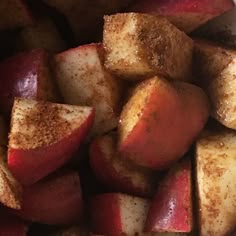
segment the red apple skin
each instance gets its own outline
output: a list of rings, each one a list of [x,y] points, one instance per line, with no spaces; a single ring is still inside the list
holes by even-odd
[[[132,163],[124,160],[122,158],[116,151],[116,138],[114,134],[109,134],[97,138],[91,143],[90,150],[90,164],[93,171],[99,181],[106,186],[112,191],[125,193],[137,196],[145,197],[149,197],[153,195],[155,187],[155,182],[157,179],[157,175],[155,175],[153,171],[143,168],[136,166]]]
[[[0,80],[1,84],[0,89],[0,109],[4,115],[9,115],[13,105],[14,97],[19,97],[36,99],[43,100],[54,101],[58,101],[59,97],[57,89],[54,85],[51,79],[50,74],[48,67],[48,54],[42,49],[36,49],[29,52],[24,52],[7,59],[0,63]]]
[[[159,185],[158,189],[151,203],[150,209],[147,217],[145,230],[148,232],[184,232],[186,233],[192,231],[192,194],[191,185],[192,187],[191,178],[191,161],[188,159],[184,159],[169,171],[167,175],[162,181]]]
[[[70,159],[73,154],[77,149],[79,145],[88,132],[89,128],[92,126],[93,116],[92,114],[85,123],[77,130],[70,136],[65,138],[59,142],[51,146],[45,147],[41,149],[29,150],[18,150],[10,148],[8,151],[8,162],[9,168],[18,181],[24,185],[30,185],[36,182],[56,169],[60,166],[62,166],[66,161]]]
[[[64,173],[57,173],[35,184],[24,189],[22,206],[21,210],[14,212],[23,219],[44,224],[53,225],[58,225],[71,224],[79,221],[82,213],[82,195],[80,185],[80,180],[79,175],[73,171],[69,171]]]
[[[215,17],[222,14],[228,10],[234,7],[233,1],[229,0],[157,0],[139,0],[131,7],[130,11],[155,14],[162,15],[166,16],[171,22],[181,29],[186,32],[190,32],[194,30],[203,24]]]
[[[143,82],[136,87],[135,91],[128,102],[123,109],[120,120],[119,129],[119,151],[123,157],[129,159],[139,165],[149,168],[159,170],[167,169],[169,167],[186,153],[204,126],[209,116],[209,104],[208,99],[202,89],[194,85],[179,81],[171,83],[164,79],[158,77],[154,77]],[[128,120],[132,121],[133,117],[137,117],[136,123],[130,131],[125,130],[128,128],[127,122]],[[148,94],[146,99],[140,104],[139,100],[144,93]]]
[[[85,138],[89,131],[92,126],[94,118],[94,110],[91,108],[89,108],[89,112],[84,118],[83,122],[81,122],[80,126],[73,130],[71,134],[60,139],[51,144],[47,145],[40,146],[35,148],[18,148],[16,149],[11,147],[11,131],[10,134],[10,138],[8,152],[8,166],[10,170],[16,179],[22,184],[26,186],[31,185],[43,178],[60,167],[68,161],[78,149],[81,142]],[[47,119],[50,119],[50,111],[48,115]],[[13,143],[19,141],[12,139]],[[37,122],[35,125],[37,126]]]
[[[26,236],[27,234],[28,228],[27,224],[20,219],[15,216],[10,214],[6,209],[2,208],[1,210],[0,208],[0,236]]]
[[[94,232],[99,232],[99,234],[103,234],[105,235],[107,231],[108,232],[112,235],[116,235],[118,236],[121,232],[122,234],[122,225],[120,212],[119,205],[119,201],[116,195],[111,193],[112,194],[107,193],[109,194],[104,194],[92,197],[89,206],[91,214],[90,213],[91,218],[92,230]],[[109,219],[109,223],[108,221],[104,221],[104,219]],[[111,207],[106,207],[109,206]]]

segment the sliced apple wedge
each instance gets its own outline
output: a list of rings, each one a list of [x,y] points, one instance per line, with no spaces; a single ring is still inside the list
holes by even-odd
[[[219,131],[205,131],[199,139],[196,145],[196,183],[198,194],[198,206],[199,224],[200,234],[206,236],[221,236],[228,235],[235,229],[236,221],[236,181],[235,183],[236,175],[236,132],[225,128]]]
[[[158,186],[157,192],[152,200],[146,222],[146,226],[145,228],[147,232],[184,232],[189,233],[192,229],[192,198],[191,163],[189,159],[184,159],[179,162],[176,166],[172,167],[171,169]]]
[[[121,155],[139,165],[154,169],[163,169],[167,168],[174,162],[181,158],[188,150],[208,119],[209,113],[209,107],[208,100],[202,89],[194,85],[178,81],[171,83],[164,79],[157,76],[144,81],[135,88],[132,95],[127,103],[123,108],[120,119],[120,123],[118,128],[119,142],[119,151]]]
[[[151,196],[154,192],[156,183],[158,178],[153,171],[140,167],[134,165],[126,160],[123,160],[121,156],[117,153],[116,146],[116,139],[115,134],[109,134],[98,138],[93,141],[90,147],[90,163],[93,170],[98,180],[103,184],[109,188],[109,190],[115,191],[122,192],[139,196]]]
[[[14,97],[20,97],[44,100],[54,101],[58,101],[58,92],[51,78],[50,71],[48,65],[49,59],[48,55],[43,49],[37,49],[30,52],[23,52],[5,60],[0,63],[0,80],[1,84],[0,89],[0,109],[5,115],[9,115],[13,105]]]
[[[62,166],[65,162],[69,160],[78,149],[82,139],[86,136],[93,123],[94,111],[91,107],[84,107],[52,103],[18,98],[15,100],[12,113],[11,124],[11,128],[9,138],[8,161],[8,165],[14,176],[24,185],[29,185],[34,183],[47,175],[51,172]]]
[[[1,146],[0,149],[0,202],[4,205],[8,207],[16,209],[20,209],[21,207],[22,193],[22,188],[20,184],[18,182],[12,175],[8,168],[7,163],[6,165],[7,155],[6,150],[4,150]]]
[[[142,198],[116,193],[109,193],[95,196],[91,199],[89,207],[90,207],[90,212],[92,232],[98,234],[116,236],[124,234],[125,235],[132,235],[141,234],[144,230],[144,226],[149,206],[149,200]]]
[[[179,0],[175,1],[171,0],[138,0],[130,9],[130,11],[146,13],[150,13],[156,15],[163,15],[175,25],[182,30],[189,33],[208,21],[217,16],[234,7],[233,0]]]
[[[68,50],[56,55],[54,69],[60,89],[66,103],[76,105],[82,105],[93,106],[95,109],[95,120],[91,135],[100,135],[117,127],[118,121],[121,93],[122,93],[120,81],[106,71],[103,65],[104,52],[101,44],[90,44]]]
[[[173,25],[169,21],[163,17],[154,16],[149,14],[133,13],[124,13],[107,16],[104,19],[103,42],[105,50],[105,64],[106,68],[116,75],[131,80],[138,80],[159,74],[173,79],[184,80],[191,80],[191,74],[193,42],[188,36]]]
[[[232,129],[236,129],[236,117],[235,113],[236,101],[236,95],[235,91],[236,87],[236,82],[235,78],[236,74],[236,51],[234,50],[227,49],[211,42],[203,41],[197,40],[199,41],[195,41],[195,51],[194,49],[195,67],[196,65],[195,73],[198,77],[198,82],[204,89],[208,95],[210,99],[211,105],[211,115],[216,119],[222,124],[227,127]]]
[[[25,188],[23,194],[22,208],[18,211],[15,211],[16,214],[26,220],[52,225],[66,224],[70,224],[79,221],[81,216],[82,210],[82,196],[80,186],[80,180],[77,172],[70,172],[62,173],[58,173],[43,180],[31,186]]]
[[[22,27],[33,24],[33,19],[29,9],[28,8],[24,0],[1,0],[0,9],[0,14],[1,18],[0,23],[0,30],[12,29]]]

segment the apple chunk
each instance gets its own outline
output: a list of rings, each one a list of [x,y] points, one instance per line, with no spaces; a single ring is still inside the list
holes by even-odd
[[[30,52],[24,52],[10,58],[0,63],[0,84],[1,82],[0,91],[0,109],[5,114],[9,114],[12,108],[14,97],[21,97],[37,99],[41,100],[58,101],[58,92],[55,87],[52,80],[50,75],[50,71],[48,67],[48,63],[49,59],[47,53],[41,49],[37,49]]]
[[[7,156],[6,151],[1,146],[0,148],[0,202],[4,205],[10,208],[19,209],[21,208],[22,192],[22,188],[20,184],[18,182],[12,175],[8,168],[7,164],[4,162],[7,160]]]
[[[132,235],[141,234],[144,230],[144,226],[149,206],[149,200],[137,197],[116,193],[109,193],[95,196],[92,198],[89,205],[90,209],[91,224],[93,233],[98,234],[116,236],[124,234],[127,235]]]
[[[155,188],[155,181],[157,181],[157,176],[155,176],[154,172],[144,168],[136,166],[131,163],[124,160],[122,158],[116,151],[116,138],[114,134],[110,134],[98,138],[93,141],[90,147],[90,164],[96,176],[99,181],[110,189],[110,190],[122,192],[139,196],[152,196]]]
[[[33,24],[33,21],[32,16],[24,0],[1,0],[0,9],[0,14],[1,18],[0,25],[0,30],[12,29],[20,27],[22,27]]]
[[[171,83],[164,79],[156,76],[140,83],[134,90],[132,95],[127,103],[124,107],[120,119],[120,123],[118,128],[119,142],[119,151],[123,157],[133,161],[137,164],[146,167],[154,169],[163,169],[167,168],[174,162],[181,158],[188,150],[208,119],[209,111],[208,99],[202,90],[196,86],[183,82],[179,82]]]
[[[236,74],[236,51],[223,48],[222,47],[212,43],[204,41],[195,41],[195,47],[194,54],[196,69],[196,74],[198,77],[199,82],[209,96],[211,104],[211,115],[221,123],[225,126],[229,128],[236,129],[236,117],[235,113],[236,101],[236,95],[235,91],[236,87],[236,82],[235,78]]]
[[[23,194],[23,199],[22,206],[21,210],[14,212],[19,216],[26,220],[52,225],[59,224],[70,224],[79,221],[82,211],[82,196],[80,186],[80,180],[77,172],[70,172],[62,173],[58,173],[43,180],[31,186],[25,188]]]
[[[84,105],[93,106],[95,109],[95,120],[91,135],[102,134],[117,127],[118,122],[120,98],[121,98],[121,82],[106,71],[103,65],[103,48],[101,44],[90,44],[68,50],[56,55],[54,69],[60,89],[66,103],[76,105]]]
[[[175,25],[182,30],[189,33],[208,21],[217,16],[234,7],[233,0],[173,0],[157,0],[159,1],[153,0],[138,0],[130,9],[130,11],[146,13],[165,16],[169,20]]]
[[[146,222],[146,228],[145,228],[147,232],[184,232],[189,233],[192,229],[192,193],[191,188],[192,184],[191,179],[191,163],[189,159],[184,159],[173,167],[171,169],[158,186],[158,189],[151,203],[149,211]]]
[[[220,236],[227,235],[235,229],[236,221],[236,181],[235,183],[236,175],[236,135],[235,131],[224,128],[219,131],[208,131],[202,134],[196,145],[196,183],[198,194],[198,206],[199,224],[200,234],[206,236],[211,236],[215,235]]]
[[[44,102],[25,99],[16,99],[13,108],[11,122],[11,127],[9,139],[8,160],[8,165],[14,176],[24,185],[29,185],[34,183],[47,175],[51,172],[62,166],[65,162],[69,160],[79,147],[81,141],[87,134],[93,122],[94,112],[92,108]]]
[[[182,80],[189,80],[191,76],[191,72],[193,44],[192,40],[163,17],[153,16],[148,14],[134,13],[123,13],[107,16],[103,19],[105,20],[103,35],[103,42],[106,54],[105,66],[113,73],[124,78],[132,80],[137,80],[158,74],[175,79]]]

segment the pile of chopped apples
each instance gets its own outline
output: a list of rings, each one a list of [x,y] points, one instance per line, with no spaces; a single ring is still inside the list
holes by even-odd
[[[27,0],[0,0],[0,210],[0,236],[24,236],[28,235],[63,236],[120,236],[150,236],[224,236],[233,235],[236,228],[236,59],[236,50],[205,39],[203,35],[193,36],[196,29],[234,7],[232,0],[90,0]]]

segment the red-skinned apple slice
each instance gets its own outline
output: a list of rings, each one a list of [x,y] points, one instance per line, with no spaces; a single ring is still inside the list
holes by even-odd
[[[35,222],[52,225],[61,224],[70,224],[79,221],[82,211],[82,196],[80,186],[80,182],[79,175],[73,171],[63,173],[57,173],[31,186],[25,188],[23,194],[22,208],[18,211],[15,211],[16,214],[24,219]]]
[[[236,175],[236,131],[222,127],[219,129],[214,131],[210,130],[203,132],[196,145],[196,182],[198,206],[198,223],[200,235],[209,236],[221,236],[230,235],[231,232],[235,230],[236,222],[236,181],[235,183]]]
[[[115,193],[108,193],[95,196],[91,199],[89,207],[91,220],[92,232],[98,234],[116,236],[124,234],[127,235],[132,235],[141,234],[143,231],[146,218],[149,206],[149,200],[141,198],[123,194]]]
[[[150,196],[154,193],[155,185],[155,181],[157,181],[157,176],[155,176],[154,172],[144,168],[136,166],[132,163],[122,159],[122,157],[117,153],[116,148],[116,139],[115,134],[111,134],[96,138],[93,142],[90,147],[90,164],[98,180],[103,184],[109,188],[109,190],[115,191],[122,192],[139,196]]]
[[[173,167],[171,169],[161,182],[158,187],[158,189],[151,203],[149,211],[146,222],[146,226],[145,228],[147,232],[184,232],[189,233],[192,229],[192,193],[191,188],[192,184],[191,179],[191,163],[189,159],[184,159]]]
[[[94,135],[101,135],[117,127],[120,108],[120,101],[122,92],[121,83],[118,78],[113,77],[103,66],[104,60],[104,52],[102,44],[88,44],[90,45],[85,45],[65,51],[56,55],[54,69],[60,89],[66,103],[74,105],[83,105],[92,106],[96,109],[94,126],[91,132]]]
[[[27,234],[28,228],[27,224],[17,217],[13,215],[10,214],[6,209],[2,208],[0,210],[0,236],[26,236]]]
[[[124,107],[122,112],[118,131],[119,137],[119,151],[123,157],[133,161],[137,164],[146,167],[154,169],[163,169],[168,168],[171,164],[179,159],[186,153],[197,136],[203,127],[209,116],[209,106],[207,97],[202,90],[196,86],[182,82],[175,82],[171,83],[164,79],[156,76],[143,82],[137,86],[128,102]]]
[[[33,19],[29,9],[24,1],[25,0],[1,0],[0,9],[0,14],[1,18],[0,25],[0,30],[12,29],[20,27],[22,27],[33,24]]]
[[[12,175],[8,168],[7,164],[5,163],[7,158],[7,154],[5,149],[0,146],[0,202],[4,205],[8,207],[16,209],[20,209],[21,207],[22,193],[22,188],[21,186]]]
[[[36,99],[42,100],[57,101],[58,99],[58,92],[51,79],[50,71],[48,67],[48,55],[43,49],[37,49],[30,52],[24,52],[12,57],[7,59],[0,63],[0,84],[1,82],[0,91],[0,109],[5,114],[9,114],[12,108],[14,97],[20,97]]]
[[[26,99],[16,99],[13,107],[9,140],[8,159],[8,165],[14,176],[24,185],[29,185],[34,183],[58,168],[62,166],[65,162],[69,160],[78,149],[82,139],[86,136],[93,123],[94,115],[94,110],[89,107],[84,107],[60,104],[51,103]]]
[[[226,11],[234,7],[233,1],[229,0],[157,0],[159,1],[153,0],[138,0],[130,9],[130,11],[155,14],[158,15],[162,15],[166,17],[174,24],[182,30],[186,32],[190,32],[194,30],[203,24],[215,17],[222,14]]]

